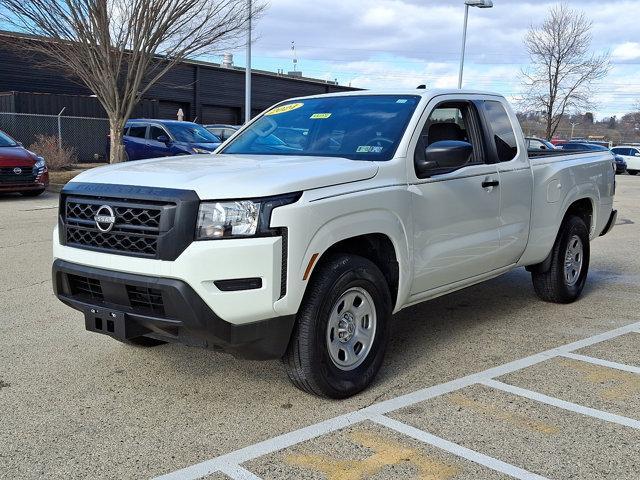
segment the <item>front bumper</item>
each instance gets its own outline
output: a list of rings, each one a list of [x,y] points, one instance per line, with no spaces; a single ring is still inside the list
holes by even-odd
[[[39,172],[33,181],[25,182],[27,181],[13,181],[15,182],[5,181],[0,183],[0,192],[5,193],[28,191],[44,190],[49,184],[49,175],[48,170],[45,169]]]
[[[223,350],[241,358],[261,360],[281,357],[286,350],[295,320],[293,315],[240,324],[233,324],[219,317],[187,283],[181,280],[118,272],[80,265],[57,259],[53,265],[52,274],[55,294],[62,302],[84,313],[86,329],[125,340],[144,336],[194,346]]]

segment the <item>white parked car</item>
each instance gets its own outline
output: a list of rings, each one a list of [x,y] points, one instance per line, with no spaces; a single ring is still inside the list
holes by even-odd
[[[84,314],[86,328],[130,344],[151,346],[168,341],[219,349],[250,359],[282,358],[292,383],[309,393],[342,399],[363,390],[374,378],[383,360],[393,314],[407,307],[481,282],[522,266],[531,272],[536,293],[545,301],[567,303],[578,299],[587,279],[591,241],[611,230],[617,214],[612,209],[615,184],[611,152],[539,152],[530,159],[516,116],[502,95],[459,90],[439,91],[417,90],[387,93],[355,92],[300,98],[282,102],[253,120],[217,150],[217,154],[147,160],[95,168],[76,177],[61,191],[59,223],[54,232],[53,286],[59,299]]]
[[[625,161],[627,165],[627,172],[631,175],[636,175],[640,170],[640,146],[618,146],[611,149],[612,152],[622,157]]]

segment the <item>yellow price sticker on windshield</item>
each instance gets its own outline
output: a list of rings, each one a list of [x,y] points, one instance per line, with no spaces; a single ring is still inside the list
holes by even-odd
[[[301,103],[292,103],[294,104],[281,105],[283,106],[276,107],[267,112],[265,115],[275,115],[284,113],[300,108],[305,104]]]
[[[312,115],[311,115],[310,119],[325,119],[330,118],[332,114],[330,113],[316,113]]]

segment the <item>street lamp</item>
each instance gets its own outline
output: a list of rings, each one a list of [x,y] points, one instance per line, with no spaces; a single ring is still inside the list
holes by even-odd
[[[251,78],[252,70],[251,61],[252,23],[252,0],[247,0],[248,16],[249,14],[248,23],[246,53],[245,85],[245,123],[248,123],[251,119]]]
[[[466,40],[466,33],[467,29],[468,15],[469,7],[488,8],[492,8],[494,3],[490,0],[465,0],[465,11],[463,31],[461,55],[459,73],[458,88],[461,89],[462,87],[462,82],[464,63]]]

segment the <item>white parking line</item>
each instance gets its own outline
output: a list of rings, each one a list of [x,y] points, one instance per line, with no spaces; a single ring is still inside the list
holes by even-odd
[[[242,479],[241,471],[235,470],[241,464],[303,442],[356,424],[366,420],[376,421],[381,415],[448,393],[476,384],[488,382],[494,378],[537,364],[570,352],[612,339],[631,332],[640,331],[640,322],[628,325],[518,360],[442,384],[426,388],[398,397],[306,427],[275,437],[159,477],[156,480],[193,480],[220,471],[231,472],[236,474],[225,473],[235,479]],[[617,423],[638,428],[637,421],[573,404],[522,389],[518,389],[534,395],[562,405],[561,408],[600,418],[604,413],[608,422],[615,417]],[[495,383],[511,388],[515,388],[499,382]],[[447,446],[451,447],[455,445],[448,442]],[[628,421],[636,423],[627,424]]]
[[[260,478],[251,472],[240,466],[226,466],[220,469],[220,472],[225,474],[234,479],[239,480],[261,480]]]
[[[561,356],[571,359],[606,367],[629,372],[634,373],[640,374],[640,367],[632,366],[615,362],[613,362],[593,357],[578,354],[570,353],[566,353]]]
[[[515,466],[472,450],[436,436],[391,418],[381,415],[371,417],[371,420],[379,424],[420,441],[431,445],[460,457],[513,477],[524,480],[545,480],[546,478]]]
[[[556,407],[570,411],[602,420],[637,429],[640,429],[640,421],[626,417],[587,407],[529,390],[489,379],[479,383],[492,388],[497,389]]]

